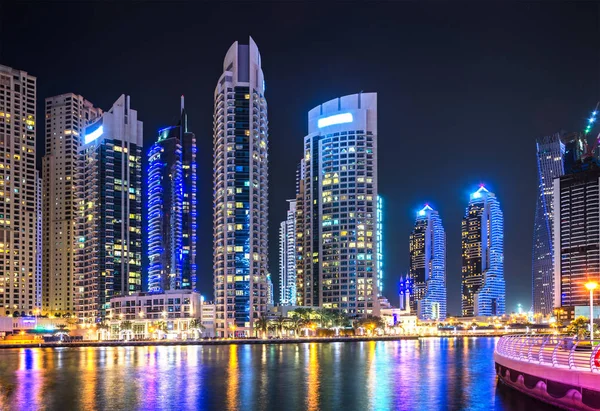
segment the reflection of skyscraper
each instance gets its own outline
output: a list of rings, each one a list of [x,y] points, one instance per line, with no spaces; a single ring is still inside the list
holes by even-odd
[[[76,192],[78,196],[77,235],[78,246],[75,261],[75,274],[77,294],[76,309],[79,317],[89,323],[105,317],[111,296],[126,295],[141,291],[141,161],[143,138],[142,122],[137,120],[137,111],[131,109],[129,96],[122,95],[97,121],[87,126],[80,150],[80,165],[78,172]]]
[[[537,154],[538,177],[539,181],[534,224],[533,251],[533,259],[532,263],[533,275],[532,300],[535,313],[541,313],[545,315],[551,314],[553,309],[553,293],[554,289],[553,280],[554,273],[553,262],[553,238],[552,234],[554,210],[553,198],[554,190],[553,180],[564,174],[564,163],[565,145],[561,142],[560,133],[540,139],[536,142]]]
[[[215,324],[217,337],[231,334],[231,329],[235,329],[237,334],[251,335],[254,322],[267,308],[267,283],[268,257],[267,253],[268,187],[268,137],[267,104],[264,96],[265,86],[260,53],[254,41],[250,38],[249,46],[235,43],[229,48],[224,60],[223,71],[214,92],[214,126],[213,147],[214,173],[213,178],[214,214],[213,227],[214,241],[213,260],[216,313]]]
[[[554,307],[569,306],[580,306],[587,307],[589,303],[589,292],[585,287],[585,283],[590,280],[600,282],[600,168],[597,158],[587,157],[574,165],[572,172],[554,180],[554,262]],[[595,293],[595,305],[600,303],[600,293]]]
[[[296,305],[296,200],[288,200],[289,206],[287,213],[286,219],[280,223],[279,238],[279,272],[280,270],[279,281],[280,294],[279,305]]]
[[[472,194],[462,222],[462,316],[482,316],[501,315],[505,313],[505,287],[503,267],[503,215],[498,201],[495,195],[482,186]]]
[[[298,303],[307,306],[317,306],[341,311],[353,315],[379,314],[379,304],[377,251],[377,93],[360,93],[331,100],[312,109],[308,116],[308,134],[304,139],[303,182],[300,186],[298,204],[298,233],[301,240],[298,263]]]
[[[414,228],[410,237],[410,270],[409,275],[412,285],[413,292],[410,299],[411,310],[416,313],[421,320],[445,320],[446,316],[446,266],[445,262],[446,252],[446,242],[445,233],[438,212],[427,205],[418,212]]]
[[[149,264],[148,289],[151,293],[177,289],[196,289],[196,144],[195,135],[187,130],[187,119],[182,98],[181,117],[178,125],[160,130],[158,140],[148,152],[149,163],[148,174],[148,246]]]

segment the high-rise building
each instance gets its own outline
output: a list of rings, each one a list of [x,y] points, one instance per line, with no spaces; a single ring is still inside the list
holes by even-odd
[[[384,258],[383,235],[383,224],[384,218],[383,205],[384,201],[382,196],[378,195],[377,198],[377,222],[376,226],[377,248],[377,278],[378,296],[382,297],[383,291],[383,266]]]
[[[37,315],[41,314],[42,300],[42,266],[43,244],[43,212],[42,208],[43,198],[43,181],[38,170],[36,172],[36,196],[35,200],[36,210],[36,260],[35,291],[36,292],[35,303],[36,308],[33,313]]]
[[[486,316],[501,315],[505,313],[505,287],[503,263],[503,214],[495,194],[481,186],[476,192],[472,193],[462,223],[462,316]]]
[[[45,113],[46,121],[45,144],[46,150],[42,162],[44,185],[43,206],[43,278],[42,311],[49,314],[75,314],[75,255],[78,243],[75,236],[77,211],[76,184],[79,151],[86,126],[102,115],[102,111],[79,95],[68,93],[45,99]]]
[[[38,188],[36,177],[36,78],[23,71],[0,65],[0,154],[0,244],[0,314],[5,315],[17,313],[30,315],[40,307],[35,304],[38,293],[36,289],[37,279],[37,227],[36,192]]]
[[[138,120],[137,111],[130,108],[130,96],[121,95],[110,110],[106,111],[98,120],[86,127],[82,145],[79,150],[80,156],[76,189],[77,197],[76,237],[78,245],[75,261],[76,309],[78,317],[86,322],[94,322],[106,316],[106,309],[110,307],[110,298],[119,295],[127,295],[141,291],[141,160],[143,140],[142,122]]]
[[[304,180],[305,176],[304,172],[305,168],[305,162],[303,158],[299,163],[296,170],[296,199],[295,203],[296,213],[295,211],[296,250],[295,254],[296,260],[295,269],[296,273],[295,286],[296,298],[292,305],[303,306],[305,301],[304,294],[304,264],[303,260],[304,254],[304,240],[303,236],[304,228]]]
[[[295,305],[297,300],[296,293],[296,200],[288,200],[289,207],[287,212],[286,219],[280,223],[279,236],[279,291],[280,295],[279,300],[279,305]]]
[[[298,234],[300,242],[298,260],[298,303],[305,306],[316,306],[336,310],[353,315],[370,315],[379,313],[377,215],[377,93],[360,93],[334,99],[312,109],[308,116],[308,134],[304,139],[303,183],[300,189],[297,217]]]
[[[274,304],[274,288],[270,273],[268,273],[267,276],[267,304],[273,306]]]
[[[589,306],[589,292],[585,287],[585,283],[592,280],[600,283],[600,166],[597,159],[590,156],[575,164],[572,172],[554,180],[554,256],[554,307],[568,307]],[[595,305],[600,303],[600,293],[595,293]]]
[[[253,324],[267,308],[267,289],[268,255],[267,251],[268,207],[268,127],[264,77],[261,67],[261,56],[255,43],[250,37],[248,46],[236,42],[230,47],[224,59],[223,70],[214,92],[214,118],[213,155],[214,167],[213,186],[214,288],[216,310],[215,327],[216,336],[239,335],[252,335]]]
[[[554,189],[553,180],[564,174],[564,162],[565,146],[561,140],[560,133],[537,140],[536,145],[538,173],[538,194],[537,198],[534,225],[532,270],[533,274],[532,300],[535,313],[546,315],[553,313],[553,293],[554,289],[553,282],[554,273],[553,260],[554,256],[553,249],[553,220],[554,212],[553,195]]]
[[[441,219],[437,211],[433,210],[428,204],[417,213],[414,229],[410,236],[410,265],[409,278],[412,285],[412,293],[410,297],[411,311],[417,314],[420,320],[426,321],[430,320],[443,321],[446,317],[446,238]]]
[[[152,293],[161,293],[167,290],[186,289],[196,290],[196,271],[197,211],[196,184],[197,176],[195,135],[187,130],[187,117],[182,98],[180,120],[177,125],[160,130],[157,142],[151,147],[148,153],[148,236],[148,254],[149,258],[148,279],[148,291]]]

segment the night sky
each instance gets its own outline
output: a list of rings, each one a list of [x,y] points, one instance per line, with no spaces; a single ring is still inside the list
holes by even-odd
[[[27,71],[38,78],[38,154],[43,154],[43,104],[46,97],[69,92],[78,93],[105,110],[123,93],[128,94],[144,125],[145,153],[156,137],[157,129],[177,122],[180,94],[185,94],[190,130],[196,133],[199,149],[199,271],[201,293],[212,297],[212,125],[213,95],[227,49],[236,40],[246,44],[249,35],[254,38],[262,55],[270,122],[270,269],[277,288],[278,277],[278,227],[286,212],[286,200],[294,195],[295,167],[302,155],[302,142],[307,130],[307,111],[329,99],[361,91],[378,93],[379,192],[386,199],[385,244],[385,295],[397,305],[396,281],[408,268],[408,239],[417,211],[426,201],[439,211],[447,234],[447,273],[449,314],[459,314],[461,266],[460,225],[469,194],[482,182],[498,196],[505,216],[505,275],[507,287],[507,311],[514,311],[519,301],[527,309],[531,303],[531,249],[536,190],[535,138],[563,130],[574,131],[583,129],[586,117],[600,98],[600,3],[453,3],[445,2],[361,4],[352,2],[324,5],[319,2],[286,4],[266,3],[191,4],[45,3],[10,5],[0,2],[0,63]]]

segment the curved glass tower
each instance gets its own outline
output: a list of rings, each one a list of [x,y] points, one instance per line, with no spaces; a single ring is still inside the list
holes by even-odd
[[[422,210],[418,211],[415,226],[410,236],[410,268],[409,277],[413,286],[413,292],[410,297],[412,310],[417,314],[420,320],[428,320],[443,321],[446,317],[446,238],[441,219],[437,211],[426,205]]]
[[[553,301],[554,286],[553,241],[553,228],[554,206],[553,202],[554,194],[553,180],[564,174],[564,165],[565,145],[561,142],[560,133],[537,140],[536,145],[539,186],[535,213],[532,260],[532,270],[533,278],[532,297],[534,312],[546,315],[552,314],[554,306]]]
[[[196,178],[196,144],[195,135],[187,130],[187,120],[182,97],[181,118],[178,125],[160,130],[158,139],[148,152],[148,250],[149,260],[148,291],[156,293],[178,289],[196,289]]]
[[[215,320],[216,336],[252,335],[253,324],[260,315],[266,311],[268,294],[267,274],[268,270],[267,239],[268,203],[268,160],[267,155],[268,137],[267,104],[264,94],[265,86],[260,53],[251,37],[247,46],[236,42],[230,47],[224,59],[223,70],[214,92],[213,179],[213,230],[214,238],[213,249],[214,289],[216,309]]]
[[[505,313],[505,285],[503,271],[503,214],[495,194],[481,186],[478,190],[470,195],[470,200],[462,222],[462,315],[468,317],[501,315]]]
[[[312,109],[308,116],[308,134],[304,139],[304,158],[301,173],[303,179],[298,200],[297,224],[300,243],[297,270],[297,300],[300,305],[333,309],[352,315],[379,315],[378,267],[379,258],[377,216],[378,209],[377,172],[377,93],[360,93],[334,99]]]

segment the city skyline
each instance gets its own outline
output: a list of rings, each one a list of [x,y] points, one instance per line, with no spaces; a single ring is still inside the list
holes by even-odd
[[[438,148],[414,157],[424,156],[432,164],[446,161],[446,153],[456,143],[450,139],[446,142],[435,136],[446,135],[448,129],[441,133],[430,126],[431,120],[423,116],[435,116],[434,122],[444,125],[457,114],[450,106],[443,106],[447,114],[435,109],[444,105],[444,99],[432,103],[417,99],[409,104],[401,94],[414,95],[415,90],[403,81],[401,90],[377,86],[373,76],[363,72],[366,68],[359,64],[353,68],[346,67],[343,62],[356,61],[351,58],[337,54],[327,60],[334,67],[334,71],[342,66],[349,74],[331,82],[315,83],[305,91],[296,88],[295,102],[290,102],[289,115],[276,106],[286,101],[279,90],[286,89],[286,80],[290,66],[277,57],[281,51],[265,34],[249,32],[245,29],[242,33],[215,40],[214,51],[207,49],[204,66],[217,66],[224,49],[237,37],[241,38],[250,34],[255,36],[260,44],[265,61],[270,67],[267,73],[267,96],[277,102],[270,121],[279,132],[277,138],[270,139],[272,148],[279,155],[271,156],[272,168],[277,171],[270,186],[270,204],[281,204],[276,200],[290,198],[293,194],[294,165],[287,166],[285,162],[291,162],[289,153],[296,153],[305,132],[303,113],[321,101],[325,101],[338,95],[348,94],[363,89],[378,91],[380,98],[390,102],[397,92],[403,113],[401,129],[407,129],[401,133],[396,132],[393,125],[395,109],[391,111],[392,105],[382,104],[380,110],[381,123],[385,125],[385,132],[380,132],[383,150],[380,156],[380,193],[386,196],[387,204],[395,213],[388,213],[386,227],[394,227],[386,233],[386,265],[385,290],[394,290],[397,279],[407,266],[407,257],[398,251],[406,249],[406,236],[410,229],[414,205],[431,198],[434,206],[438,205],[448,233],[449,244],[448,257],[448,277],[457,280],[457,261],[461,256],[455,245],[459,240],[459,223],[465,193],[469,191],[467,181],[480,181],[485,183],[502,198],[507,220],[507,235],[515,241],[507,241],[507,260],[506,275],[507,279],[508,311],[514,311],[516,302],[522,302],[527,309],[531,293],[531,235],[527,235],[528,241],[520,240],[520,231],[509,227],[532,227],[534,208],[528,202],[534,204],[535,189],[534,138],[562,128],[576,130],[589,109],[598,98],[594,95],[598,78],[589,76],[589,70],[583,64],[581,78],[592,79],[580,88],[567,78],[559,89],[553,89],[552,94],[568,101],[569,105],[554,100],[546,101],[547,97],[541,97],[534,109],[518,112],[512,108],[510,129],[501,124],[494,127],[498,130],[485,130],[484,125],[492,119],[486,113],[470,111],[464,100],[458,104],[464,112],[464,117],[457,117],[458,126],[449,130],[453,136],[460,136],[462,147],[469,150],[463,153],[472,159],[467,167],[455,161],[442,171],[439,167],[428,167],[421,169],[418,175],[411,178],[405,177],[415,166],[410,154],[419,153],[426,138],[432,138]],[[182,94],[190,94],[186,88],[191,87],[194,92],[215,86],[209,78],[215,78],[214,71],[194,83],[181,80],[173,80],[172,91],[158,91],[157,98],[146,98],[142,88],[148,88],[141,80],[139,85],[131,81],[134,64],[129,62],[123,79],[115,79],[115,83],[95,89],[83,79],[76,79],[73,83],[67,75],[52,75],[55,69],[51,63],[47,72],[38,67],[41,62],[31,56],[16,54],[14,49],[23,42],[15,38],[15,42],[7,41],[2,50],[2,62],[45,79],[41,83],[48,92],[38,93],[38,102],[46,97],[72,91],[84,95],[100,107],[109,107],[115,94],[119,94],[125,90],[133,97],[141,117],[149,125],[145,131],[146,142],[145,147],[149,147],[149,140],[155,138],[159,123],[164,124],[164,118],[155,114],[158,110],[165,112],[169,106],[150,108],[160,100],[170,101]],[[210,120],[211,109],[202,108],[201,101],[207,94],[203,91],[193,97],[194,129],[197,133],[202,132],[199,166],[204,180],[211,167],[210,156],[210,144],[206,145],[207,124]],[[208,271],[211,265],[205,265],[206,254],[200,260],[204,287],[200,291],[209,295],[212,288]],[[569,44],[585,50],[586,44],[583,35],[575,30],[568,34]],[[477,139],[498,145],[484,158],[473,143]],[[199,243],[210,241],[210,223],[205,220],[199,222]],[[305,58],[313,53],[320,55],[336,41],[329,41],[299,53]],[[546,77],[539,80],[530,79],[532,83],[530,90],[537,89],[540,96],[547,96],[542,87],[551,84]],[[490,116],[507,108],[505,97],[501,94],[499,102],[488,105]],[[200,181],[202,212],[207,213],[206,199],[211,183]],[[275,262],[277,243],[273,234],[275,224],[271,223],[270,234],[270,260]],[[284,218],[285,207],[272,207],[273,221],[279,221]],[[449,289],[449,303],[455,307],[448,312],[456,313],[456,301],[457,289]],[[519,149],[523,154],[514,151],[514,146],[502,140],[509,137],[513,142],[519,140]],[[552,54],[568,55],[584,55],[577,51],[564,51],[556,54],[554,50]],[[561,13],[544,11],[545,15],[551,20]],[[475,101],[489,102],[482,95],[470,96]],[[573,9],[561,5],[568,15],[577,15]],[[556,76],[560,69],[550,68],[551,64],[544,64],[544,70],[553,70]],[[492,24],[491,33],[486,35],[494,38],[498,26]],[[523,177],[523,182],[512,183],[517,174]],[[73,76],[78,70],[61,67]],[[382,35],[386,29],[375,29],[375,36]],[[380,61],[378,68],[385,60],[380,55],[372,60]],[[402,155],[402,162],[395,161],[396,155]],[[365,47],[360,43],[354,42],[352,47]],[[394,295],[386,292],[388,298],[394,302]],[[530,41],[539,41],[538,37],[529,36]],[[416,139],[412,138],[415,130],[420,130]],[[402,147],[391,143],[397,138]],[[487,17],[484,21],[495,23],[494,19]],[[552,33],[544,30],[544,34],[554,38]],[[482,51],[475,44],[469,44],[476,50]],[[440,87],[440,83],[433,80],[434,87]],[[490,97],[499,98],[488,89]],[[271,271],[276,273],[276,267],[271,263]],[[277,64],[283,64],[283,69],[276,69]],[[417,83],[426,88],[417,76]],[[539,53],[549,53],[543,47]],[[500,76],[501,83],[509,79]],[[518,165],[511,170],[513,162]],[[400,183],[395,179],[401,175]],[[15,56],[23,57],[21,62]],[[38,133],[38,143],[42,139]],[[533,120],[540,115],[542,119]],[[568,32],[566,27],[561,32]],[[35,21],[35,15],[30,17]]]

